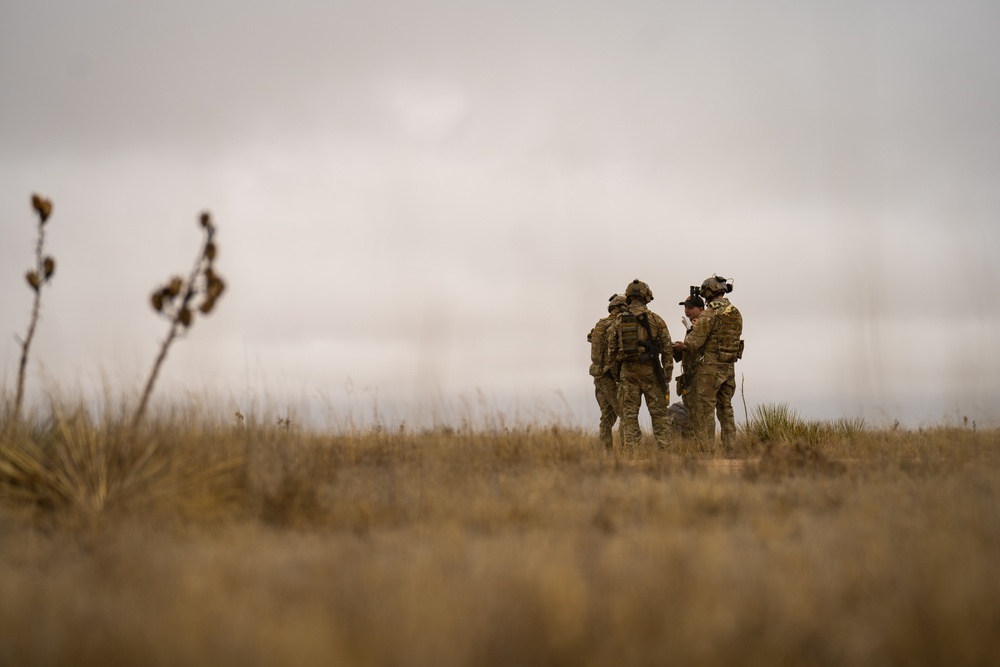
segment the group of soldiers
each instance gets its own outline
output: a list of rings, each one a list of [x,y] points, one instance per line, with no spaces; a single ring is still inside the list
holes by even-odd
[[[696,439],[705,449],[713,450],[715,445],[715,412],[720,422],[722,446],[730,452],[735,444],[736,429],[732,401],[736,389],[734,365],[743,354],[742,315],[726,296],[733,290],[733,281],[714,275],[697,287],[692,286],[686,299],[678,304],[684,307],[686,332],[683,341],[673,342],[664,320],[646,306],[654,297],[647,283],[635,279],[627,286],[624,293],[610,296],[608,307],[609,315],[599,320],[588,336],[591,347],[591,374],[594,378],[596,398],[601,410],[600,441],[608,451],[614,448],[613,427],[620,418],[619,438],[622,450],[635,451],[641,439],[638,417],[643,397],[651,418],[653,435],[659,449],[666,449],[675,434]],[[675,361],[683,364],[683,373],[676,378],[676,389],[682,401],[670,406],[670,386]]]

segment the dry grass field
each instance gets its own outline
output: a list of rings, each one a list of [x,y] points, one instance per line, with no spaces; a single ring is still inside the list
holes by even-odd
[[[859,423],[743,432],[736,460],[703,453],[681,440],[666,454],[650,448],[617,458],[599,452],[596,435],[556,426],[477,431],[385,432],[327,435],[261,424],[218,424],[193,410],[153,416],[138,430],[125,419],[93,420],[71,415],[2,425],[0,445],[0,665],[762,665],[1000,665],[1000,433],[966,428],[872,431]]]

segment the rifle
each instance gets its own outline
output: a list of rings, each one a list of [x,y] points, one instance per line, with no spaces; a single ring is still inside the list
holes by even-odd
[[[638,319],[647,333],[647,340],[642,340],[638,341],[638,346],[644,350],[638,359],[641,361],[651,361],[653,366],[654,375],[660,388],[669,403],[669,386],[665,376],[661,361],[662,350],[659,341],[653,337],[648,321],[648,317],[644,312]]]

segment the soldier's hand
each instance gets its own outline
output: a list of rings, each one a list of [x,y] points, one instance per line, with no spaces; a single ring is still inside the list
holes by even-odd
[[[678,341],[674,343],[673,344],[673,349],[676,351],[683,351],[687,348],[686,347],[685,343],[682,341]]]

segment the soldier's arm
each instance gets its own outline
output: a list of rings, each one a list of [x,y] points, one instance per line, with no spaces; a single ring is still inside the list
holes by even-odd
[[[710,332],[714,318],[713,312],[710,308],[706,308],[702,315],[698,317],[691,330],[686,336],[684,340],[685,346],[694,353],[700,350],[704,345]]]
[[[592,364],[603,364],[602,354],[604,342],[604,331],[605,327],[599,322],[594,328],[588,336],[588,340],[591,344],[591,358]]]
[[[672,377],[673,366],[674,362],[671,336],[664,320],[658,316],[659,322],[659,341],[661,353],[661,361],[666,379],[669,382]]]
[[[609,323],[604,333],[607,356],[607,364],[612,368],[612,372],[617,375],[615,368],[620,361],[619,355],[618,334],[618,327],[616,319],[612,319]]]

